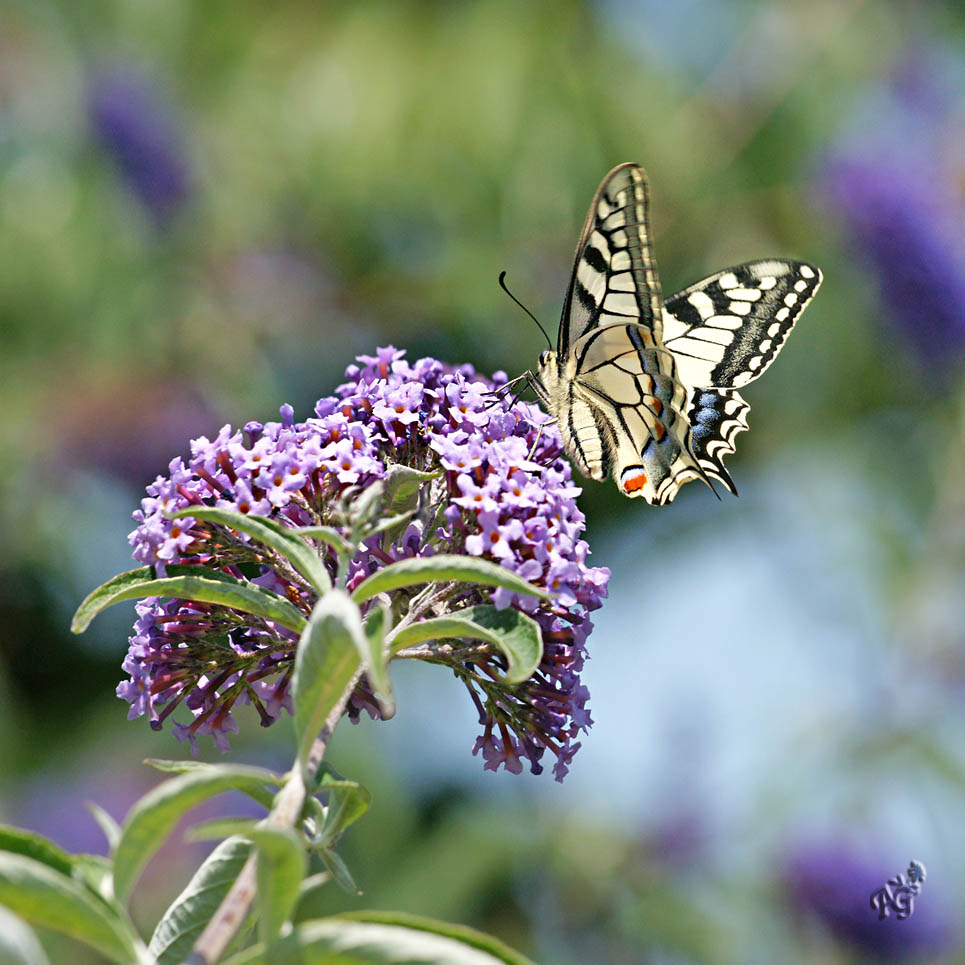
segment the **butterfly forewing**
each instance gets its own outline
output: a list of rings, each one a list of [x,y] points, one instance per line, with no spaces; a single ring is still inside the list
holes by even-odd
[[[614,168],[605,178],[594,196],[577,247],[570,283],[564,303],[558,339],[558,357],[563,364],[574,342],[596,327],[631,322],[651,328],[659,339],[662,325],[662,300],[649,238],[647,179],[641,167],[628,163]]]
[[[820,285],[821,275],[815,266],[795,261],[772,259],[745,263],[717,273],[666,300],[663,331],[664,345],[674,353],[680,378],[691,387],[740,387],[754,380],[768,368],[784,344],[797,319]]]

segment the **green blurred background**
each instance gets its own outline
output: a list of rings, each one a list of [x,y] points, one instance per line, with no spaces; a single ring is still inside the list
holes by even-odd
[[[390,723],[342,727],[330,756],[337,768],[371,787],[376,803],[344,844],[365,897],[330,896],[310,910],[389,906],[476,925],[545,963],[965,961],[960,909],[965,899],[965,384],[965,13],[961,3],[836,0],[797,3],[631,0],[326,3],[169,0],[6,2],[0,8],[0,729],[0,817],[45,832],[68,847],[104,851],[83,801],[96,800],[117,816],[156,779],[139,760],[186,753],[167,732],[155,734],[114,696],[133,608],[105,614],[82,639],[68,635],[69,614],[90,587],[130,565],[126,536],[144,488],[194,436],[273,417],[285,401],[303,418],[357,354],[385,344],[513,375],[534,363],[543,340],[495,285],[502,268],[517,295],[554,327],[585,207],[604,172],[624,159],[642,162],[650,173],[657,256],[665,293],[751,257],[794,256],[821,266],[826,282],[770,374],[747,390],[752,427],[729,464],[742,496],[719,503],[702,487],[688,485],[670,509],[650,509],[591,482],[582,499],[595,564],[613,568],[610,599],[597,616],[586,673],[595,723],[566,781],[481,772],[473,708],[445,673],[400,667],[400,715]],[[867,896],[915,858],[930,872],[912,919],[877,921]],[[160,856],[139,900],[146,924],[187,880],[200,852],[179,847]],[[285,766],[290,733],[260,730],[250,714],[233,746],[236,759]],[[73,947],[52,945],[61,960],[80,961]]]

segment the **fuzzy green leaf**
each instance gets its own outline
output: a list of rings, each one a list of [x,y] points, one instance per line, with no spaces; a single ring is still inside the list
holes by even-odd
[[[384,478],[385,509],[395,513],[405,513],[415,508],[418,494],[423,485],[443,475],[442,470],[431,472],[424,472],[396,463],[388,469]]]
[[[385,636],[390,624],[390,610],[385,604],[381,603],[372,607],[364,622],[364,630],[366,645],[364,664],[367,677],[374,690],[384,718],[389,719],[395,714],[395,706],[392,685],[387,665],[387,656],[385,648]]]
[[[485,559],[453,554],[446,554],[430,557],[405,559],[386,565],[364,580],[352,593],[352,597],[358,604],[370,599],[380,593],[425,583],[455,581],[505,588],[522,595],[548,599],[549,593],[519,577],[510,570]]]
[[[149,945],[149,952],[158,965],[175,965],[186,959],[193,945],[221,903],[240,872],[251,852],[251,842],[237,837],[232,837],[220,843],[197,870],[188,884],[169,907],[155,929]]]
[[[325,843],[334,843],[343,832],[366,812],[371,803],[371,794],[366,788],[356,782],[333,778],[330,773],[324,773],[317,789],[321,792],[328,792],[328,801],[323,824],[319,831],[319,835]]]
[[[353,552],[352,546],[335,528],[328,526],[306,526],[294,528],[291,532],[304,537],[311,538],[331,547],[338,554],[351,556]]]
[[[115,848],[120,836],[120,826],[112,816],[102,807],[94,802],[87,802],[86,807],[105,835],[111,852]]]
[[[38,938],[26,922],[0,904],[0,965],[51,965]]]
[[[270,943],[279,935],[285,923],[289,920],[299,896],[299,890],[307,870],[307,854],[298,836],[293,830],[262,827],[249,832],[246,836],[254,842],[258,854],[256,871],[259,918],[259,934],[263,942]]]
[[[112,961],[128,964],[146,962],[145,950],[137,937],[113,910],[94,897],[84,885],[40,862],[20,854],[0,851],[0,902],[23,919],[37,926],[64,934],[90,946]]]
[[[76,610],[71,626],[72,633],[83,633],[94,617],[109,606],[127,600],[153,596],[178,598],[218,604],[265,618],[300,633],[305,625],[305,618],[287,599],[249,582],[235,579],[219,571],[199,566],[170,565],[166,569],[167,576],[156,577],[154,567],[145,567],[120,574],[91,592]]]
[[[285,558],[309,583],[320,596],[331,589],[331,580],[327,570],[317,553],[295,534],[294,528],[285,526],[268,517],[243,514],[237,511],[223,508],[193,506],[186,508],[170,515],[170,519],[190,517],[212,522],[246,533]]]
[[[198,841],[221,840],[234,836],[245,836],[258,825],[259,821],[253,818],[232,817],[216,818],[193,825],[185,834],[185,839],[193,842]]]
[[[276,783],[276,776],[268,770],[238,765],[209,765],[202,770],[188,772],[167,780],[140,799],[132,808],[125,821],[115,853],[114,888],[117,899],[125,903],[137,879],[146,864],[186,812],[204,800],[224,791],[239,790],[252,796],[263,795],[268,787]]]
[[[338,965],[533,965],[530,961],[496,939],[470,928],[399,913],[363,912],[305,922],[270,947],[269,952],[260,944],[232,958],[224,965],[325,965],[338,961]]]
[[[348,894],[354,897],[362,894],[348,868],[347,864],[335,850],[327,847],[316,847],[316,851],[339,887]]]
[[[500,649],[507,658],[508,666],[505,676],[506,683],[516,684],[527,680],[537,668],[542,657],[543,648],[540,627],[531,617],[512,608],[499,609],[489,605],[480,605],[457,611],[447,616],[423,620],[402,629],[393,640],[392,647],[393,651],[429,640],[463,638],[482,640]]]
[[[0,825],[0,852],[9,852],[25,856],[37,861],[64,875],[72,876],[74,864],[73,856],[48,839],[39,834],[7,825]]]
[[[298,645],[292,685],[299,763],[304,773],[312,746],[333,711],[359,669],[368,646],[358,608],[343,591],[335,589],[318,602]],[[306,773],[306,784],[311,783]]]

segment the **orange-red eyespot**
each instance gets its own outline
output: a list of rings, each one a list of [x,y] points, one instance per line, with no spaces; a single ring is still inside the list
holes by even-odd
[[[624,472],[622,480],[622,484],[625,492],[632,493],[641,489],[647,484],[647,477],[645,473],[640,467],[636,469],[630,469]]]

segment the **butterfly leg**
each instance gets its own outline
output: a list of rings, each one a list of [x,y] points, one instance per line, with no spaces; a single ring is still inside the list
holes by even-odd
[[[503,398],[503,394],[522,381],[528,381],[526,378],[532,374],[527,372],[505,383],[490,393],[492,400],[485,407],[489,408],[497,404]],[[515,398],[518,398],[518,394]]]
[[[539,444],[543,429],[555,423],[556,419],[550,419],[537,426],[537,435],[529,452],[527,457],[527,461],[532,461],[534,457]]]

